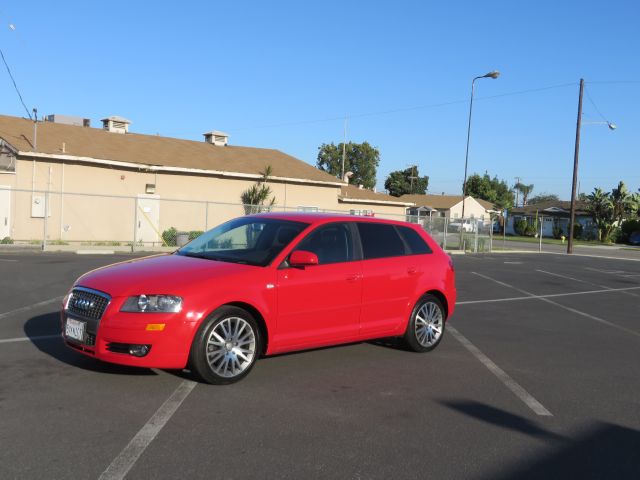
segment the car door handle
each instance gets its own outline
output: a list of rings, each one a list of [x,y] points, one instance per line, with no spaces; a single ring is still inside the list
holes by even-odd
[[[407,273],[410,275],[415,275],[419,273],[419,270],[415,267],[410,267],[407,269]]]
[[[351,274],[346,277],[346,281],[350,282],[354,282],[360,279],[362,277],[358,274]]]

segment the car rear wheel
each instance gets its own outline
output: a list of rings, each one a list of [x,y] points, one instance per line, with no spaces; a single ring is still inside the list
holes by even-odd
[[[240,308],[231,306],[225,306],[217,310],[202,324],[193,341],[190,357],[190,365],[197,375],[207,383],[216,384],[229,384],[238,381],[246,376],[253,366],[259,354],[261,343],[260,332],[256,322],[252,315]]]
[[[407,327],[404,337],[404,343],[407,348],[416,352],[426,352],[434,349],[440,342],[444,333],[445,325],[445,311],[439,299],[432,295],[427,294],[420,299],[414,308]]]

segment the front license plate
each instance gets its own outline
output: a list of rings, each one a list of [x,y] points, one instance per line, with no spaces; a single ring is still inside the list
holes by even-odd
[[[71,318],[67,318],[65,329],[65,336],[72,339],[82,342],[84,341],[85,333],[86,323]]]

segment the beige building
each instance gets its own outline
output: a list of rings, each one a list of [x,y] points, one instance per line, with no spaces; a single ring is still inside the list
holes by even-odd
[[[389,195],[350,185],[341,186],[340,194],[338,198],[341,210],[348,209],[350,213],[358,215],[369,215],[384,216],[393,219],[400,220],[404,220],[406,216],[406,209],[414,206],[414,203],[394,197]]]
[[[425,217],[455,219],[462,217],[462,195],[403,195],[398,200],[414,203],[414,207],[409,208],[408,213],[413,216]],[[494,205],[486,201],[467,196],[464,201],[465,217],[471,219],[477,219],[489,222],[491,213],[496,212]]]
[[[74,117],[51,116],[49,121],[35,123],[27,119],[0,115],[0,240],[6,236],[21,242],[44,238],[51,241],[95,242],[100,241],[162,244],[162,232],[171,227],[184,231],[203,230],[245,213],[240,197],[241,193],[262,178],[262,173],[268,165],[273,169],[268,183],[276,200],[274,210],[344,211],[356,214],[369,213],[402,217],[410,202],[352,187],[300,160],[277,150],[245,147],[229,145],[228,135],[217,130],[205,133],[203,142],[131,133],[128,119],[113,116],[103,119],[103,129],[91,128],[88,121]]]

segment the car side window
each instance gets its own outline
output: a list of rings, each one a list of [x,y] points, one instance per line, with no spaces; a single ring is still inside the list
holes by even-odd
[[[397,226],[398,231],[408,246],[411,252],[410,253],[414,255],[421,254],[427,254],[432,253],[431,249],[422,237],[413,229],[409,227]]]
[[[352,238],[349,226],[345,223],[335,223],[320,227],[311,233],[299,243],[295,250],[304,250],[317,254],[319,265],[352,261],[354,259]]]
[[[404,243],[398,234],[394,226],[389,224],[375,223],[357,222],[357,227],[360,235],[363,251],[363,260],[398,256],[402,256],[406,254]]]

